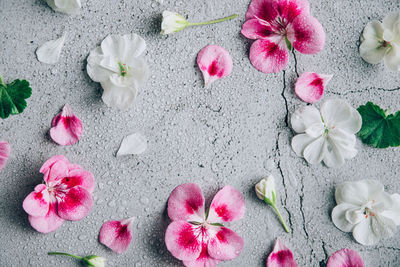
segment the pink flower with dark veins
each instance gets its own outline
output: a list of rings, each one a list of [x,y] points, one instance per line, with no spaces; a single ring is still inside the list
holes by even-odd
[[[322,97],[326,86],[332,77],[332,75],[328,75],[320,74],[313,72],[305,72],[300,75],[297,80],[295,84],[295,92],[298,97],[305,102],[310,103],[314,103],[320,100]]]
[[[83,130],[82,122],[79,118],[75,116],[68,104],[66,104],[63,109],[61,113],[57,114],[52,121],[52,127],[50,131],[50,135],[54,142],[58,144],[63,146],[75,144],[80,138]]]
[[[205,199],[199,186],[193,183],[187,183],[176,187],[171,194],[168,201],[168,214],[172,221],[166,230],[165,241],[167,248],[175,258],[182,260],[184,265],[188,267],[215,267],[220,261],[231,260],[239,256],[244,245],[243,239],[233,231],[223,226],[222,223],[229,222],[241,219],[244,215],[245,211],[245,203],[242,194],[231,186],[226,186],[219,191],[215,196],[210,205],[209,212],[205,212]]]
[[[294,258],[292,251],[278,238],[275,243],[274,249],[268,257],[266,266],[269,267],[296,267],[298,266]]]
[[[128,218],[130,219],[108,221],[103,224],[100,230],[99,237],[99,241],[103,244],[111,249],[116,253],[120,253],[125,252],[128,248],[132,239],[132,233],[131,235],[132,227],[132,223],[135,218]]]
[[[293,48],[304,54],[314,54],[320,52],[323,48],[325,41],[325,33],[320,23],[315,18],[310,15],[308,0],[252,0],[250,5],[246,14],[246,22],[243,24],[241,32],[247,38],[255,40],[250,49],[250,61],[256,69],[264,73],[275,73],[281,71],[287,66],[289,58],[289,51]]]
[[[4,141],[0,141],[0,171],[4,168],[6,164],[10,154],[11,150],[11,148],[8,142]]]
[[[349,249],[346,248],[335,252],[329,258],[326,267],[364,267],[364,263],[361,257],[356,251]]]
[[[95,186],[93,174],[81,168],[79,165],[71,164],[65,156],[60,155],[51,158],[45,162],[40,171],[44,176],[44,184],[40,184],[35,187],[34,191],[27,196],[23,203],[23,208],[29,215],[29,221],[32,227],[36,230],[43,233],[48,233],[53,231],[60,227],[65,220],[70,220],[74,221],[83,219],[89,212],[93,204],[92,195]]]

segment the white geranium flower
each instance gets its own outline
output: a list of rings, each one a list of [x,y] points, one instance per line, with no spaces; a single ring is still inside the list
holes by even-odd
[[[342,165],[345,159],[350,159],[356,156],[357,152],[356,147],[356,139],[355,134],[360,130],[362,123],[361,117],[357,110],[353,108],[343,100],[336,99],[334,100],[328,100],[323,103],[321,107],[321,112],[312,106],[305,106],[295,111],[291,118],[291,124],[294,131],[299,134],[292,139],[292,147],[297,155],[305,158],[305,160],[311,164],[316,164],[322,161],[329,167],[337,167]]]
[[[46,0],[47,4],[55,11],[68,14],[75,14],[78,12],[81,7],[81,1],[79,0]]]
[[[148,80],[149,70],[147,64],[144,59],[144,52],[146,48],[145,40],[136,34],[128,34],[124,35],[110,35],[103,40],[100,46],[90,52],[87,62],[87,72],[91,79],[96,82],[100,82],[104,90],[102,98],[106,105],[110,107],[116,107],[120,109],[127,109],[131,107],[137,95],[138,89]]]
[[[400,194],[394,194],[391,195],[385,192],[382,184],[374,180],[363,180],[354,182],[345,182],[337,187],[335,193],[335,197],[337,205],[332,212],[332,220],[336,227],[345,232],[352,232],[356,241],[364,245],[372,245],[377,243],[382,238],[392,237],[396,233],[396,228],[400,223]]]
[[[376,64],[384,60],[386,66],[392,70],[396,71],[400,71],[400,12],[388,14],[384,19],[382,23],[378,21],[371,21],[366,26],[361,37],[361,44],[359,50],[361,57],[367,62],[371,64]]]

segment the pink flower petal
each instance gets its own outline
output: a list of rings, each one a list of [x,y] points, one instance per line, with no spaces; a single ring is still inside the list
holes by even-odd
[[[312,103],[316,102],[322,98],[324,91],[325,87],[332,77],[332,75],[328,75],[318,74],[314,72],[306,72],[302,74],[297,80],[295,86],[295,92],[298,97],[302,100],[308,103]]]
[[[76,186],[80,186],[87,190],[89,193],[93,193],[93,191],[95,186],[94,177],[92,173],[79,168],[80,169],[74,169],[68,172],[68,175],[63,178],[60,182],[60,184],[56,187],[61,189],[63,189],[61,190],[69,189]]]
[[[9,157],[11,150],[9,143],[5,141],[0,141],[0,171],[4,168]]]
[[[246,14],[246,20],[254,18],[258,18],[269,22],[274,21],[278,15],[287,20],[292,21],[297,15],[302,14],[309,14],[309,4],[307,0],[252,0],[250,5]]]
[[[65,156],[61,155],[56,155],[58,156],[54,156],[47,160],[43,165],[40,170],[40,173],[45,174],[47,173],[56,162],[61,161],[66,162],[64,163],[69,164],[69,162],[67,158]]]
[[[48,193],[46,185],[42,184],[38,184],[35,188],[33,192],[32,192],[27,196],[23,202],[23,208],[25,212],[32,216],[41,217],[46,216],[49,210],[49,204],[50,200],[49,193]]]
[[[227,76],[231,73],[233,65],[231,56],[228,51],[221,47],[216,45],[209,45],[200,50],[197,57],[197,62],[198,66],[202,72],[205,83],[205,87],[206,86],[219,79],[223,78]]]
[[[356,251],[349,249],[344,249],[337,251],[330,256],[327,263],[326,267],[364,267],[364,263],[361,257]]]
[[[121,253],[126,251],[131,243],[132,237],[131,230],[132,232],[132,226],[133,218],[117,221],[108,221],[103,224],[100,230],[99,237],[99,241],[103,244],[111,249],[116,253]]]
[[[241,193],[234,188],[230,186],[225,186],[217,193],[212,201],[207,221],[211,223],[215,223],[228,222],[241,219],[244,215],[245,211],[245,202],[243,197]]]
[[[193,183],[187,183],[179,186],[174,189],[169,198],[168,203],[168,214],[171,219],[175,221],[177,220],[192,221],[202,222],[205,216],[204,203],[205,201],[201,190],[199,186]]]
[[[68,173],[68,164],[70,164],[62,160],[60,160],[51,165],[51,166],[44,176],[44,179],[48,186],[52,187],[59,184],[63,177],[64,178]]]
[[[36,230],[42,233],[48,233],[54,231],[61,226],[64,221],[63,219],[58,216],[56,211],[57,203],[50,203],[49,209],[47,214],[45,215],[47,216],[39,217],[29,216],[29,221],[32,227]]]
[[[210,256],[207,249],[207,244],[208,243],[204,242],[202,244],[202,249],[199,256],[196,260],[192,261],[183,261],[183,264],[187,267],[213,267],[217,266],[220,261],[214,258],[210,257]]]
[[[50,131],[50,135],[54,142],[58,143],[58,144],[63,146],[75,144],[79,140],[82,133],[83,129],[82,123],[79,118],[74,115],[71,110],[68,104],[66,104],[63,109],[62,112],[55,116],[52,122],[52,127]]]
[[[288,40],[292,43],[293,47],[301,53],[306,54],[314,54],[319,52],[323,49],[325,42],[325,32],[322,26],[319,21],[310,15],[302,15],[297,17],[293,20],[292,27],[294,34],[288,34]]]
[[[233,231],[225,227],[219,227],[214,237],[209,240],[208,248],[208,252],[211,257],[215,259],[222,260],[231,260],[239,256],[241,252],[244,245],[243,239]]]
[[[251,45],[250,52],[250,60],[254,67],[258,70],[264,73],[276,73],[282,70],[287,66],[289,58],[288,50],[284,41],[282,42],[273,41],[273,38],[267,39],[261,39],[257,40]]]
[[[60,217],[67,220],[80,220],[86,216],[89,212],[93,204],[93,201],[90,193],[85,189],[79,186],[76,186],[64,192],[60,192],[58,198],[58,207],[57,212]]]
[[[272,28],[264,23],[260,22],[262,21],[258,19],[252,19],[248,20],[243,24],[241,32],[246,38],[251,39],[260,39],[268,37],[269,37],[276,34],[275,33]]]
[[[165,237],[165,241],[167,248],[175,258],[185,261],[195,261],[199,257],[202,250],[202,241],[203,237],[202,235],[201,226],[194,225],[184,221],[173,221],[168,227],[166,231]]]
[[[268,257],[266,266],[269,267],[296,267],[298,266],[294,259],[292,252],[279,240],[281,239],[277,239],[273,250],[269,256]]]

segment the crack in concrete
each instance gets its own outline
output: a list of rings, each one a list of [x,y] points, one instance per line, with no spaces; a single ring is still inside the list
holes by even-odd
[[[297,77],[299,77],[299,75],[297,65],[297,58],[294,50],[292,50],[292,52],[294,59],[294,70],[296,74]]]
[[[324,261],[323,261],[324,263],[327,262],[328,258],[328,255],[326,247],[326,243],[322,240],[322,247],[324,254]]]
[[[304,203],[304,177],[302,177],[301,180],[301,187],[300,204],[300,210],[302,217],[303,224],[303,229],[307,238],[308,239],[309,239],[309,235],[306,226],[305,217],[303,201]]]
[[[285,117],[285,123],[286,127],[289,127],[289,124],[288,119],[289,115],[288,102],[286,96],[285,98],[286,81],[286,73],[284,69],[283,72],[283,88],[281,94],[282,98],[284,99],[286,112]]]
[[[375,90],[387,92],[391,92],[398,91],[400,90],[400,87],[387,89],[388,88],[377,88],[371,87],[369,88],[368,88],[360,90],[349,90],[342,93],[336,92],[330,92],[333,94],[341,96],[345,96],[349,94],[360,93],[362,93],[366,91]]]

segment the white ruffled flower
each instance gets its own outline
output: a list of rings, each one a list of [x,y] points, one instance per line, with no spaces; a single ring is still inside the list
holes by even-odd
[[[336,227],[345,232],[352,232],[356,241],[364,245],[372,245],[377,243],[382,238],[392,237],[396,233],[396,228],[400,223],[400,194],[394,194],[391,195],[385,192],[382,184],[374,180],[363,180],[354,182],[345,182],[337,187],[335,193],[335,197],[337,205],[332,212],[332,220]]]
[[[103,40],[100,46],[90,52],[87,62],[87,72],[91,79],[96,82],[100,82],[104,90],[102,98],[106,105],[110,107],[116,107],[120,109],[128,109],[132,106],[137,95],[138,89],[148,80],[149,70],[147,64],[144,59],[144,52],[146,48],[145,40],[136,34],[128,34],[124,35],[110,35]]]
[[[55,11],[68,14],[75,14],[78,12],[81,7],[81,1],[79,0],[46,0],[47,4]]]
[[[358,111],[342,100],[336,99],[325,101],[321,106],[321,112],[312,106],[305,106],[295,111],[291,118],[291,124],[294,131],[299,134],[292,139],[292,147],[297,155],[305,158],[305,160],[311,164],[316,164],[322,161],[329,167],[337,167],[342,165],[345,159],[350,159],[356,156],[357,152],[356,148],[356,139],[355,135],[360,129],[362,124],[362,120]]]
[[[180,31],[184,29],[189,26],[189,24],[187,20],[182,16],[174,12],[169,11],[165,11],[162,13],[163,19],[162,18],[161,30],[162,28],[161,34],[169,34]]]
[[[371,64],[376,64],[384,60],[386,66],[392,70],[396,71],[400,71],[400,12],[388,14],[384,19],[382,23],[378,21],[371,21],[366,26],[361,37],[361,44],[359,50],[361,57],[367,62]]]

